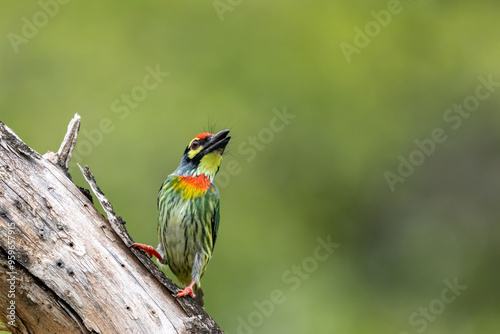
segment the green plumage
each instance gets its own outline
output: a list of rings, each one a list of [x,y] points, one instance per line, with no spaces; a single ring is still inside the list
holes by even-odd
[[[187,190],[179,187],[179,175],[170,175],[164,182],[158,194],[158,233],[160,244],[158,249],[162,257],[162,263],[167,264],[178,279],[181,284],[187,286],[192,280],[196,281],[196,285],[200,287],[200,280],[211,258],[217,235],[219,223],[219,194],[215,186],[211,184],[202,196],[190,196]]]

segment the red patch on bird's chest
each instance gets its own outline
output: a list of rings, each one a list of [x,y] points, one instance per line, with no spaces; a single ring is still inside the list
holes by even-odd
[[[210,186],[211,184],[210,179],[206,176],[202,174],[203,175],[195,176],[196,177],[190,176],[181,176],[179,177],[181,182],[187,186],[203,190],[207,190]]]

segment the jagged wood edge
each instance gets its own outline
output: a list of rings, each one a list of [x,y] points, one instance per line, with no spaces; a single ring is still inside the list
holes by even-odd
[[[63,140],[57,153],[49,151],[42,156],[48,160],[55,165],[61,168],[66,175],[71,179],[71,176],[68,171],[69,164],[72,156],[73,151],[75,147],[76,143],[81,122],[81,117],[76,113],[73,118],[68,125],[67,131],[65,136]]]
[[[81,117],[76,113],[73,119],[69,123],[67,132],[59,149],[57,153],[59,157],[59,164],[67,170],[72,156],[72,153],[76,144],[77,139],[80,126],[81,122]]]

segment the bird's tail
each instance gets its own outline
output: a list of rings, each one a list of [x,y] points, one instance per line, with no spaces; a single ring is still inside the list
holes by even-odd
[[[196,295],[195,299],[194,297],[195,302],[203,308],[204,308],[204,293],[201,287],[197,289],[195,293]]]

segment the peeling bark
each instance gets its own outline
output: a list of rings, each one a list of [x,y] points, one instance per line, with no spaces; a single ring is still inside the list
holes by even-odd
[[[191,299],[173,297],[179,290],[142,251],[132,248],[133,241],[126,230],[124,221],[116,215],[111,204],[101,191],[88,167],[81,168],[85,178],[107,215],[108,219],[101,215],[83,192],[72,183],[68,170],[69,159],[75,145],[81,118],[77,114],[68,127],[68,132],[58,152],[49,152],[42,156],[27,146],[10,128],[0,122],[0,320],[13,333],[222,333],[217,324]],[[10,305],[15,301],[15,317],[13,322],[8,318]],[[15,290],[12,296],[12,286]]]

